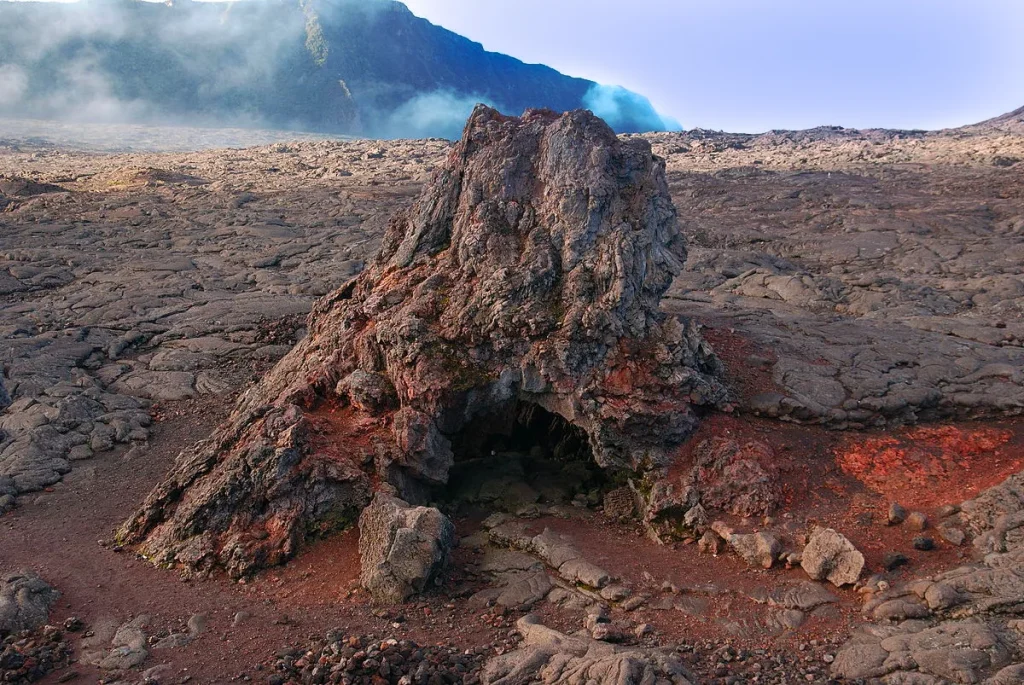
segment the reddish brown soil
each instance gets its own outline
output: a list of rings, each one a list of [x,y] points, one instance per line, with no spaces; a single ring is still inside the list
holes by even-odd
[[[185,583],[172,571],[158,569],[130,554],[103,544],[171,464],[178,450],[208,435],[232,402],[220,401],[166,404],[154,429],[153,449],[127,463],[121,453],[106,454],[80,466],[50,492],[22,500],[19,508],[0,519],[0,572],[28,566],[37,570],[64,593],[52,617],[55,622],[76,614],[91,625],[107,617],[120,622],[143,613],[152,615],[153,632],[180,629],[191,614],[208,613],[209,629],[190,646],[152,654],[145,666],[168,663],[198,683],[220,683],[246,674],[258,678],[257,664],[266,669],[281,646],[298,645],[333,628],[471,648],[501,642],[516,617],[466,609],[457,597],[481,587],[484,581],[462,570],[474,553],[461,548],[446,586],[419,602],[382,611],[373,609],[358,587],[357,532],[353,530],[314,545],[284,568],[270,570],[245,583],[233,583],[223,577]],[[679,472],[686,468],[693,446],[710,434],[765,442],[772,447],[786,502],[773,523],[803,530],[814,523],[835,527],[850,537],[866,555],[870,572],[879,571],[882,554],[898,549],[912,562],[889,577],[919,576],[961,563],[967,552],[939,541],[936,552],[914,552],[909,529],[883,525],[890,497],[895,492],[905,507],[931,512],[936,505],[961,501],[1023,466],[1024,421],[853,434],[763,420],[716,414],[706,418],[697,436],[679,453]],[[843,603],[836,610],[813,614],[802,628],[775,638],[761,627],[771,610],[750,600],[747,594],[783,582],[804,580],[801,570],[751,570],[730,553],[715,558],[698,554],[694,545],[660,546],[637,530],[593,515],[579,519],[541,519],[534,523],[538,531],[547,526],[572,535],[587,557],[621,576],[631,586],[658,599],[663,580],[700,591],[678,597],[707,604],[694,614],[648,606],[630,615],[630,620],[654,624],[662,642],[729,639],[747,645],[788,649],[797,642],[844,635],[856,620],[861,600],[851,589],[839,591]],[[843,455],[865,455],[881,446],[889,477],[907,481],[892,489],[880,487],[872,461]],[[887,450],[927,446],[927,477],[918,477],[917,461],[905,456],[895,460]],[[555,627],[577,628],[581,618],[543,606],[541,612]],[[460,521],[460,534],[471,533],[475,522]],[[81,675],[100,677],[92,668],[73,666]],[[238,626],[232,625],[236,612],[252,614]],[[753,530],[761,521],[732,521]],[[989,451],[978,437],[996,440]],[[849,464],[868,464],[858,471]],[[957,451],[963,443],[975,448]]]
[[[224,683],[245,674],[262,681],[255,667],[271,664],[277,651],[287,645],[297,646],[338,626],[356,633],[386,635],[433,643],[455,643],[469,647],[488,643],[507,634],[511,620],[456,611],[441,590],[421,603],[374,614],[364,594],[349,592],[358,585],[357,531],[353,530],[317,544],[283,568],[272,569],[245,583],[235,583],[223,576],[197,582],[183,582],[175,572],[156,568],[128,551],[116,552],[111,542],[115,528],[126,519],[168,469],[179,450],[209,435],[234,402],[223,400],[163,404],[152,434],[153,449],[127,463],[122,452],[107,453],[79,466],[51,491],[20,499],[20,506],[0,519],[0,572],[32,567],[63,593],[50,618],[55,624],[76,615],[90,626],[109,618],[121,623],[141,614],[151,615],[152,633],[182,630],[191,614],[208,614],[209,627],[198,640],[185,647],[152,653],[144,667],[168,663],[194,683]],[[93,682],[104,675],[99,670],[75,664],[71,669]],[[239,626],[232,625],[238,611],[251,614]],[[68,671],[57,671],[42,682],[54,683]],[[396,628],[394,618],[403,617]]]
[[[777,360],[771,350],[761,348],[729,328],[711,325],[705,322],[701,329],[701,333],[725,365],[725,380],[737,398],[748,398],[761,393],[780,392],[779,388],[772,379],[772,367]]]
[[[984,489],[1024,469],[1024,442],[1020,430],[990,425],[967,426],[935,425],[891,431],[883,435],[851,435],[841,444],[836,453],[837,462],[842,470],[861,481],[873,491],[895,499],[905,498],[908,489],[914,492],[919,506],[935,506],[943,503],[968,499]]]
[[[966,557],[967,548],[955,548],[935,536],[937,549],[930,552],[915,551],[910,543],[917,534],[904,526],[885,526],[889,503],[896,500],[908,509],[932,514],[943,504],[957,504],[1004,480],[1008,475],[1024,470],[1024,419],[962,425],[933,425],[884,431],[842,432],[763,419],[715,414],[707,417],[694,437],[681,450],[670,476],[680,477],[692,467],[693,450],[705,437],[726,436],[742,444],[754,440],[768,444],[775,453],[774,471],[785,499],[778,514],[790,514],[795,521],[832,527],[846,534],[865,554],[869,571],[880,571],[882,558],[886,552],[901,551],[912,560],[901,573],[918,575],[944,569]],[[744,528],[757,529],[762,522],[722,517]],[[776,515],[776,525],[787,520]]]

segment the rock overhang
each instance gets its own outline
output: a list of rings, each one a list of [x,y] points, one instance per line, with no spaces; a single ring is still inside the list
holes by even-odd
[[[391,219],[379,256],[363,273],[318,303],[309,318],[309,335],[243,398],[231,417],[212,439],[181,455],[175,470],[122,529],[124,538],[161,559],[198,569],[224,566],[235,575],[292,555],[322,512],[360,511],[376,489],[393,492],[415,504],[428,500],[430,487],[446,482],[452,461],[451,440],[475,417],[525,403],[537,405],[584,431],[599,466],[636,473],[663,466],[698,422],[694,407],[722,406],[728,397],[717,377],[720,364],[693,324],[663,314],[657,305],[687,256],[661,162],[645,140],[620,138],[590,112],[530,111],[512,118],[480,105],[468,121],[462,138],[412,207]],[[310,447],[309,431],[336,433],[332,456]],[[340,410],[347,417],[343,423],[305,419]],[[255,456],[272,443],[274,458]]]

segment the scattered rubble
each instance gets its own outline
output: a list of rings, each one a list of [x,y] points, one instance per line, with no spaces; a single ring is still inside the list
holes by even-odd
[[[484,657],[480,652],[467,652],[451,647],[421,646],[409,640],[381,639],[370,636],[347,636],[338,631],[332,631],[323,639],[305,646],[281,650],[266,681],[272,685],[283,685],[287,683],[346,682],[355,685],[422,685],[459,682],[468,685],[479,683]]]
[[[41,680],[52,671],[66,667],[71,657],[71,645],[65,640],[62,631],[52,626],[45,626],[38,630],[7,633],[0,631],[0,682],[23,685]]]

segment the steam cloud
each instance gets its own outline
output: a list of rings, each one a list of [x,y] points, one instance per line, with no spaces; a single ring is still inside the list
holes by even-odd
[[[375,131],[375,135],[384,138],[408,138],[441,137],[451,139],[459,138],[468,118],[476,104],[482,103],[494,106],[484,97],[464,96],[448,91],[437,91],[417,96],[403,104],[384,118],[385,124]]]
[[[29,83],[28,77],[24,70],[17,65],[9,64],[4,64],[0,66],[0,102],[19,102],[27,91]]]
[[[403,6],[390,0],[255,0],[233,3],[187,3],[169,7],[133,0],[83,0],[69,4],[0,1],[0,21],[11,27],[0,41],[0,116],[98,123],[143,123],[167,125],[253,127],[332,133],[355,133],[384,138],[458,137],[475,104],[482,102],[514,115],[523,107],[550,104],[536,101],[551,97],[563,108],[578,107],[586,82],[562,77],[552,70],[526,72],[502,55],[498,61],[467,40],[414,18]],[[679,130],[679,123],[658,115],[647,99],[618,87],[594,85],[581,101],[619,131]],[[378,32],[400,31],[410,26],[428,33],[424,45],[376,51],[376,46],[390,38]],[[453,64],[415,50],[438,50],[437,41],[460,60],[457,80],[452,75]],[[477,91],[491,88],[519,106],[513,107]],[[503,75],[529,85],[512,96]]]
[[[684,129],[677,120],[659,114],[646,97],[617,86],[594,84],[584,97],[584,105],[618,131],[633,128],[642,128],[646,130],[669,131],[680,131]],[[646,115],[638,119],[638,112]]]

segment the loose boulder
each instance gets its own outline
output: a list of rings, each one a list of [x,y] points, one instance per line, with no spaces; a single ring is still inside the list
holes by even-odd
[[[863,556],[846,537],[832,529],[818,527],[812,534],[809,541],[802,554],[801,568],[814,580],[826,580],[837,586],[855,583],[859,578],[865,563]]]
[[[399,603],[424,590],[446,565],[454,539],[454,527],[450,520],[435,508],[419,506],[415,507],[395,497],[379,493],[361,515],[359,520],[361,569],[360,580],[376,601],[384,603]]]
[[[756,567],[771,568],[782,550],[781,544],[775,536],[770,533],[760,532],[749,534],[733,534],[728,539],[729,544],[744,560],[749,566]]]

